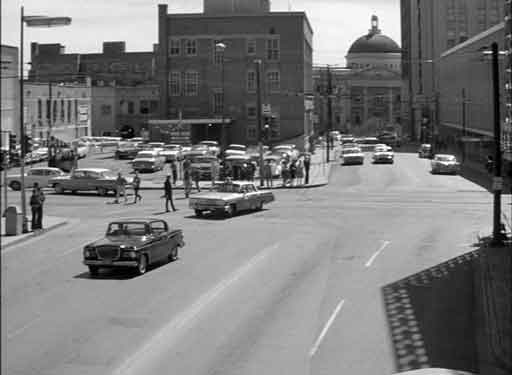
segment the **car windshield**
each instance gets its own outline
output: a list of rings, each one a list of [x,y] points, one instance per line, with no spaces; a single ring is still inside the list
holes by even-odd
[[[107,236],[119,236],[128,235],[141,236],[146,234],[147,232],[146,228],[146,224],[142,222],[135,222],[131,223],[110,223],[107,232]]]
[[[215,187],[215,191],[217,192],[230,193],[239,193],[241,189],[240,185],[231,183],[223,183],[219,184],[216,184]]]
[[[438,161],[447,162],[452,162],[456,160],[454,156],[447,155],[443,155],[441,156],[436,156],[436,160]]]

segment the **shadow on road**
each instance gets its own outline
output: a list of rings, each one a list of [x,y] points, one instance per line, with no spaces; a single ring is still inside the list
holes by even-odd
[[[510,273],[512,269],[512,255],[510,249],[504,254],[497,256],[497,250],[485,247],[485,240],[474,245],[475,250],[452,259],[383,287],[382,291],[396,363],[397,371],[405,371],[431,367],[437,367],[496,375],[512,374],[512,287]],[[491,253],[495,269],[489,270],[489,253]],[[501,264],[501,270],[496,269]]]
[[[132,279],[137,276],[133,270],[129,270],[117,269],[113,268],[113,269],[104,268],[99,270],[99,274],[97,276],[93,276],[87,271],[74,276],[75,279],[81,279],[102,280],[127,280]]]

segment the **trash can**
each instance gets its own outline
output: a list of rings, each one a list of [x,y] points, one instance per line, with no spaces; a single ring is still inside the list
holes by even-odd
[[[5,212],[5,233],[7,236],[18,235],[22,233],[23,229],[23,216],[18,206],[8,206]]]

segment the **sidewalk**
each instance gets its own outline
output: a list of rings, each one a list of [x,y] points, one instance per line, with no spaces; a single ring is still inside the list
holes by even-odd
[[[1,219],[1,238],[0,240],[2,249],[9,247],[34,237],[39,236],[53,230],[65,225],[68,223],[67,219],[59,217],[49,216],[45,216],[43,219],[43,224],[44,228],[42,230],[34,232],[31,231],[27,233],[13,236],[5,236],[5,219],[3,216]],[[30,219],[28,223],[30,229]]]

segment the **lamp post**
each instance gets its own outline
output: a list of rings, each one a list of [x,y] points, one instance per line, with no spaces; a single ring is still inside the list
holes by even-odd
[[[216,51],[221,54],[221,86],[222,94],[221,117],[221,144],[223,149],[225,149],[227,145],[227,136],[224,121],[225,97],[225,69],[224,64],[225,66],[225,50],[227,47],[225,43],[219,42],[215,44]]]
[[[256,70],[256,78],[257,100],[257,105],[256,103],[257,111],[257,129],[259,157],[259,167],[260,187],[264,187],[263,164],[263,147],[262,138],[263,134],[262,125],[262,104],[261,81],[261,68],[262,60],[256,59],[254,62]]]
[[[24,40],[24,28],[25,24],[29,27],[53,27],[69,25],[71,22],[71,17],[57,17],[35,16],[24,16],[24,7],[21,5],[20,18],[20,69],[19,80],[20,96],[19,100],[20,106],[20,135],[21,149],[20,162],[21,206],[23,222],[22,232],[27,234],[28,230],[26,211],[26,201],[24,172],[25,162],[24,160],[26,151],[25,146],[24,106]]]

